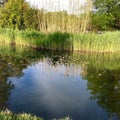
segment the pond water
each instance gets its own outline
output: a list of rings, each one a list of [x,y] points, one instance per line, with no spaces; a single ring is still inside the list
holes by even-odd
[[[5,48],[0,50],[0,108],[3,109],[7,108],[13,112],[18,113],[30,113],[34,115],[40,116],[46,120],[51,120],[55,118],[59,119],[68,116],[74,120],[106,120],[110,119],[115,120],[120,120],[120,54],[107,54],[85,53],[62,52],[46,51],[38,51],[25,49],[9,48],[10,49]]]

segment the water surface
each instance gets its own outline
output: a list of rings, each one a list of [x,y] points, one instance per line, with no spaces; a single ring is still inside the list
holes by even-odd
[[[74,120],[107,120],[109,119],[116,120],[120,119],[120,61],[120,56],[117,54],[101,54],[81,53],[63,52],[37,51],[25,49],[21,50],[17,50],[16,48],[11,48],[8,50],[4,49],[0,50],[0,96],[0,108],[7,108],[16,113],[22,113],[24,112],[39,116],[47,120],[51,120],[55,118],[59,119],[64,117],[69,116]]]

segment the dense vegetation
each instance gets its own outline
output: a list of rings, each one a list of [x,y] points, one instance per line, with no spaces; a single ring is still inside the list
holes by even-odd
[[[91,0],[87,0],[84,6],[80,6],[79,3],[75,6],[77,6],[79,7],[78,12],[82,10],[85,12],[75,15],[77,14],[70,13],[72,14],[68,14],[67,11],[59,11],[53,12],[47,11],[43,9],[37,9],[37,7],[33,7],[28,3],[24,0],[8,0],[10,1],[5,0],[1,0],[0,5],[0,27],[4,28],[19,29],[19,30],[31,29],[37,30],[43,32],[54,32],[58,31],[65,32],[73,32],[71,33],[82,32],[88,31],[103,30],[119,30],[120,28],[120,4],[119,0],[103,0],[105,1],[99,0],[95,0],[94,2]],[[95,9],[91,11],[92,8],[94,8]],[[73,9],[77,9],[75,8],[70,8]]]
[[[119,33],[120,27],[120,4],[119,0],[87,0],[86,5],[79,8],[85,11],[80,14],[68,14],[67,11],[61,11],[53,12],[47,11],[43,9],[38,9],[37,7],[33,7],[28,3],[24,0],[0,0],[0,48],[2,49],[4,43],[10,44],[12,47],[12,49],[15,49],[15,44],[21,46],[29,46],[36,49],[41,49],[64,50],[74,50],[98,52],[120,52],[120,31]],[[108,96],[105,100],[103,99],[99,99],[98,102],[101,106],[105,107],[110,112],[120,111],[115,109],[114,111],[110,111],[114,104],[120,104],[113,101],[111,106],[108,98],[112,97],[109,95],[115,95],[114,93],[118,94],[115,89],[117,81],[119,82],[117,77],[113,83],[114,84],[110,84],[109,81],[101,80],[101,77],[106,75],[106,72],[111,78],[115,77],[115,73],[111,70],[117,69],[119,59],[112,58],[111,63],[107,61],[104,60],[102,54],[101,58],[97,58],[102,61],[99,62],[92,56],[89,64],[91,66],[93,65],[94,69],[92,70],[88,68],[87,71],[88,72],[96,73],[94,77],[99,83],[93,79],[93,78],[90,74],[86,74],[84,70],[83,76],[89,81],[88,85],[88,89],[90,89],[93,96],[90,98],[95,99],[100,98],[99,96],[103,96],[101,98],[104,98],[104,96]],[[34,117],[30,115],[24,114],[17,115],[7,111],[4,112],[0,112],[0,119],[9,120],[39,120],[43,120],[40,118]],[[10,94],[9,91],[13,86],[9,82],[6,86],[2,86],[3,90],[9,92],[2,98],[7,101],[7,96]],[[84,56],[79,56],[79,60],[87,61],[88,57]],[[107,86],[110,88],[106,90],[104,95],[101,89]],[[98,31],[110,31],[108,32],[102,32],[99,34],[93,33]],[[103,75],[102,67],[107,69]],[[3,79],[2,84],[6,83],[7,79]],[[27,59],[25,53],[25,59],[22,55],[23,61]],[[5,52],[12,55],[10,50]],[[1,78],[3,78],[7,74],[2,74]],[[1,101],[0,106],[6,103],[2,102]],[[20,71],[25,64],[23,63],[21,67]],[[78,60],[78,54],[74,55],[74,59],[77,55]],[[102,86],[104,81],[106,86]],[[113,91],[113,94],[109,93],[109,91]],[[19,53],[18,53],[16,58],[18,59]],[[115,32],[109,32],[113,30]],[[70,120],[67,118],[64,120]],[[82,64],[80,61],[77,62]],[[87,32],[90,33],[83,34]],[[103,64],[101,66],[100,62]],[[117,70],[115,71],[120,73]],[[120,98],[117,95],[118,99]],[[94,10],[90,9],[94,8]]]
[[[83,51],[102,52],[120,52],[120,35],[119,31],[113,32],[106,32],[102,34],[89,33],[85,34],[83,33],[79,34],[75,33],[77,34],[56,32],[52,33],[42,33],[37,31],[31,30],[26,30],[28,31],[23,30],[19,31],[20,30],[1,29],[0,30],[0,36],[1,44],[5,44],[3,43],[14,45],[24,46],[28,46],[34,48],[40,49],[63,50],[71,50],[69,51],[76,50]]]
[[[1,0],[0,5],[0,39],[2,42],[13,44],[17,44],[21,45],[30,46],[34,48],[51,49],[51,47],[54,51],[55,49],[64,50],[79,50],[86,51],[109,52],[116,52],[120,51],[119,49],[120,41],[120,34],[118,30],[120,29],[120,5],[119,0],[103,0],[105,1],[97,0],[94,1],[90,0],[86,0],[86,1],[85,5],[81,6],[78,1],[76,4],[79,9],[78,8],[78,12],[81,14],[76,13],[75,15],[74,11],[70,14],[69,15],[67,11],[56,11],[52,12],[32,6],[24,0]],[[100,35],[98,34],[93,33],[93,32],[102,31],[113,31],[113,30],[118,32],[100,32]],[[88,34],[84,34],[82,33],[87,33],[85,32],[89,32]],[[80,9],[81,10],[85,12],[80,12]],[[76,8],[72,8],[70,9],[74,9]],[[94,10],[91,9],[94,8]]]
[[[58,31],[65,32],[76,32],[85,31],[86,28],[88,24],[89,23],[85,21],[88,19],[89,14],[88,13],[84,13],[84,14],[78,16],[74,14],[67,14],[67,11],[59,11],[53,12],[47,11],[43,9],[37,9],[37,7],[32,7],[24,0],[18,0],[20,1],[14,0],[10,0],[6,2],[2,2],[5,4],[1,5],[0,23],[0,26],[3,28],[20,29],[18,30],[32,29],[37,30],[43,32],[54,32]],[[85,18],[86,20],[84,20]]]
[[[118,0],[95,0],[94,3],[95,9],[96,9],[94,13],[92,13],[92,29],[101,30],[120,30],[120,1]]]

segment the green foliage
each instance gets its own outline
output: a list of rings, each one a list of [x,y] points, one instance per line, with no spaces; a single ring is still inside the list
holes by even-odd
[[[31,9],[29,5],[26,1],[25,3],[25,0],[10,0],[3,5],[5,6],[1,8],[0,22],[0,26],[4,28],[19,29],[24,29],[29,28],[29,29],[33,28],[32,29],[36,27],[37,25],[36,26],[36,22],[32,22],[36,20],[35,19],[34,14],[33,16],[34,10],[32,8]]]
[[[43,49],[62,50],[70,50],[68,51],[75,50],[82,51],[101,52],[120,52],[120,33],[119,31],[113,32],[107,32],[99,34],[92,33],[82,34],[84,33],[78,34],[62,33],[58,32],[50,33],[41,33],[37,31],[33,30],[20,30],[22,31],[16,30],[4,29],[0,29],[0,42],[3,43],[5,42],[7,44],[16,44],[22,46],[27,46],[32,47],[36,49]]]
[[[39,26],[38,28],[39,25],[37,15],[38,10],[34,8],[32,8],[28,6],[27,5],[25,9],[24,7],[24,12],[23,17],[24,15],[24,20],[25,28],[31,30],[39,30]]]
[[[108,12],[106,13],[115,12],[112,10],[116,10],[117,7],[118,9],[119,4],[119,0],[95,0],[94,3],[94,4],[99,11],[100,9],[100,12]]]
[[[119,0],[103,0],[105,1],[101,0],[95,0],[94,3],[94,5],[96,9],[95,14],[91,17],[93,17],[92,20],[92,24],[95,28],[96,25],[96,29],[99,30],[108,30],[115,29],[119,30],[120,28],[120,4]]]
[[[4,28],[19,29],[19,30],[24,29],[37,30],[43,32],[58,32],[56,31],[74,33],[85,32],[86,30],[90,30],[90,25],[91,27],[91,30],[116,30],[116,29],[119,30],[120,28],[120,4],[119,0],[96,0],[93,2],[96,9],[92,15],[90,13],[89,8],[82,8],[86,11],[85,12],[84,14],[77,15],[73,14],[69,14],[65,11],[53,12],[48,12],[42,9],[41,10],[36,8],[31,7],[25,0],[12,0],[6,1],[8,0],[1,0],[3,1],[3,5],[0,5],[0,27]],[[90,17],[91,15],[91,25],[89,23]],[[86,7],[87,5],[89,3],[86,3]]]
[[[55,32],[59,31],[61,32],[78,33],[82,31],[83,32],[85,32],[86,29],[89,28],[89,15],[87,11],[87,14],[82,15],[68,14],[67,11],[60,11],[54,12],[46,11],[42,9],[41,10],[30,6],[25,0],[10,0],[6,2],[5,2],[4,6],[0,8],[0,27],[5,28],[17,29],[21,30],[25,29],[36,30],[43,32]]]
[[[120,38],[119,40],[120,36],[120,32],[118,31],[114,32],[107,32],[99,34],[92,33],[84,34],[73,34],[73,40],[74,50],[84,51],[97,52],[119,52]]]
[[[104,14],[93,14],[92,17],[92,26],[94,30],[101,30],[99,31],[105,30],[109,30],[114,29],[112,28],[114,23],[113,23],[115,18],[114,17],[111,13],[110,15]]]
[[[38,32],[39,31],[29,30],[24,30],[26,31],[20,30],[22,31],[16,30],[4,29],[0,29],[0,39],[1,43],[4,42],[7,44],[14,44],[12,43],[22,46],[27,46],[38,49],[43,49],[60,50],[71,50],[72,46],[72,43],[70,34],[66,33],[62,33],[58,32],[52,33],[47,34]]]

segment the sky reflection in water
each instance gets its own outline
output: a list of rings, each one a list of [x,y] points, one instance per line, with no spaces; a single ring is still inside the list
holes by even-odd
[[[54,118],[60,118],[66,116],[70,116],[75,120],[85,120],[108,118],[107,114],[102,108],[98,106],[96,102],[92,100],[90,100],[90,94],[88,90],[87,92],[87,80],[82,79],[80,75],[82,71],[80,66],[73,64],[66,66],[63,64],[52,65],[47,59],[42,60],[44,61],[37,62],[30,65],[27,68],[23,70],[23,76],[19,77],[9,77],[8,80],[12,82],[15,86],[15,88],[13,89],[8,101],[9,107],[12,111],[19,112],[26,112],[30,113],[35,114],[42,117],[47,120]]]

